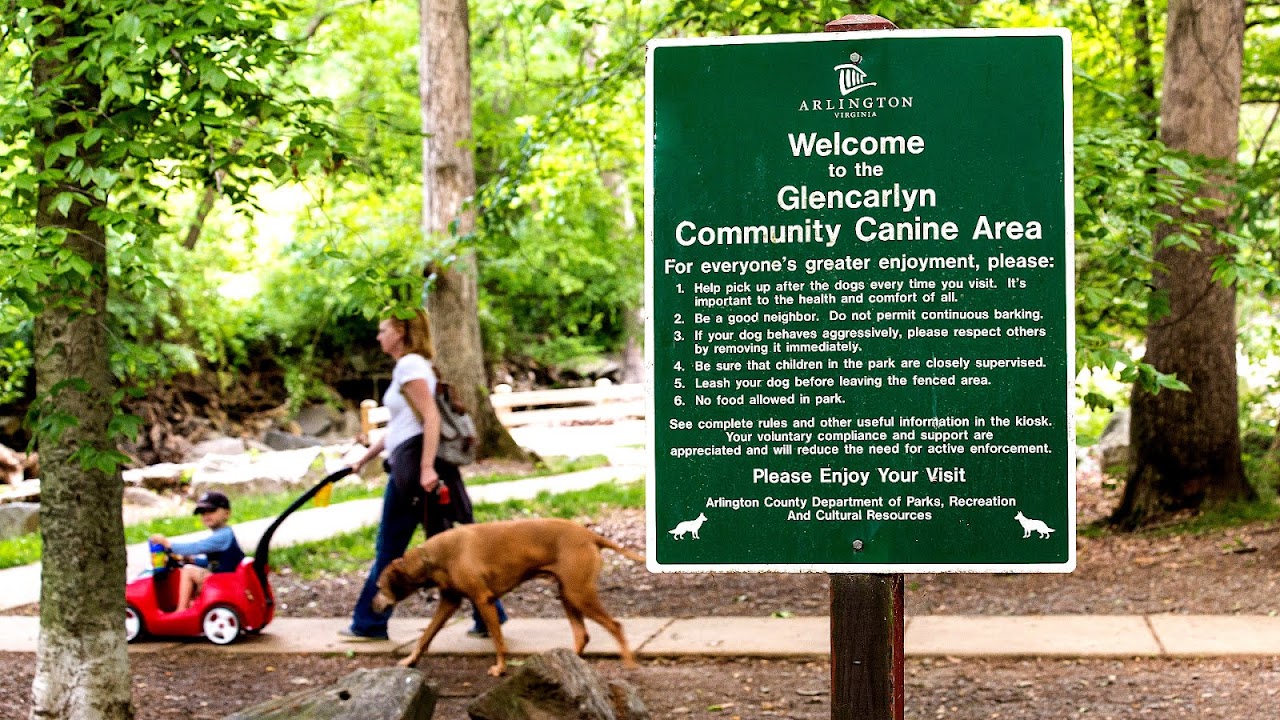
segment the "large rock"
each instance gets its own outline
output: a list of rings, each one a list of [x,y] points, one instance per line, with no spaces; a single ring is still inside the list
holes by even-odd
[[[38,502],[40,495],[40,480],[26,480],[12,485],[0,485],[0,505],[4,504],[22,502]]]
[[[32,463],[26,454],[17,452],[4,445],[0,445],[0,483],[18,484],[25,479],[26,471]]]
[[[289,492],[314,485],[325,475],[325,465],[320,446],[296,450],[228,455],[209,455],[203,459],[193,474],[190,485],[194,496],[210,490],[218,490],[233,498],[249,494],[257,494]]]
[[[21,459],[17,453],[4,445],[0,445],[0,482],[5,484],[21,482],[24,479],[25,475]]]
[[[236,455],[245,452],[246,448],[244,441],[239,438],[233,438],[222,436],[217,436],[195,444],[184,458],[185,463],[198,461],[210,455]]]
[[[199,465],[194,463],[177,464],[173,463],[163,463],[140,468],[123,470],[123,482],[129,486],[135,486],[151,490],[170,490],[178,488],[182,485],[185,479],[192,475]]]
[[[1095,450],[1101,467],[1105,471],[1115,471],[1119,469],[1119,474],[1123,474],[1129,459],[1130,431],[1130,411],[1127,407],[1114,412],[1095,446]]]
[[[431,720],[440,691],[418,671],[408,668],[357,669],[330,687],[305,691],[259,704],[228,716],[225,720]]]
[[[263,437],[263,443],[273,450],[279,451],[300,449],[325,445],[324,441],[312,435],[297,435],[279,430],[268,430]]]
[[[30,503],[21,502],[0,505],[0,540],[8,539],[22,535],[37,532],[39,528],[39,515],[40,507],[38,503]]]
[[[328,405],[322,404],[314,404],[302,408],[295,419],[303,435],[310,436],[322,436],[329,432],[337,426],[343,423],[343,415],[341,411]]]
[[[530,658],[507,679],[479,697],[468,706],[469,717],[473,720],[647,720],[650,715],[633,687],[621,681],[606,681],[582,659],[568,649],[557,649]]]

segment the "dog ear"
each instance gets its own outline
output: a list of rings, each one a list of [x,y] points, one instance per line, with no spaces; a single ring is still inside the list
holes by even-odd
[[[416,589],[404,569],[402,559],[396,559],[389,565],[384,573],[386,580],[386,590],[398,601],[402,600],[412,594]]]

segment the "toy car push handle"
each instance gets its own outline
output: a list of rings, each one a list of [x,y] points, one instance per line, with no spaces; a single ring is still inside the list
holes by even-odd
[[[262,535],[255,551],[253,564],[255,572],[267,596],[268,604],[275,604],[271,593],[267,590],[268,586],[267,573],[270,542],[276,530],[286,518],[310,500],[325,487],[340,480],[353,472],[351,468],[344,467],[326,477],[290,504],[271,524]]]

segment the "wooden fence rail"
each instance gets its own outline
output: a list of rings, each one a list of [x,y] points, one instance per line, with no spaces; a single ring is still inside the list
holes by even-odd
[[[557,424],[598,419],[645,418],[645,389],[643,384],[620,384],[588,387],[514,392],[495,392],[490,395],[490,400],[499,419],[509,428],[535,424]],[[389,411],[374,400],[364,400],[361,405],[360,415],[362,432],[367,436],[378,431],[389,419]]]

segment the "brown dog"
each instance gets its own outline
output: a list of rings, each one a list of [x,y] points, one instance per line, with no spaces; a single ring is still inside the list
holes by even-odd
[[[437,610],[413,652],[399,664],[413,667],[442,627],[458,608],[464,596],[472,600],[494,641],[497,659],[488,674],[499,677],[505,669],[506,648],[494,602],[511,589],[536,576],[552,576],[558,581],[563,605],[574,635],[575,651],[580,655],[589,639],[583,619],[585,615],[602,626],[618,641],[624,666],[635,667],[635,660],[618,622],[609,615],[598,599],[597,579],[601,566],[600,548],[608,548],[642,564],[645,558],[571,521],[559,519],[534,519],[461,525],[430,538],[390,564],[379,577],[373,608],[381,613],[421,588],[438,587],[441,595]]]

